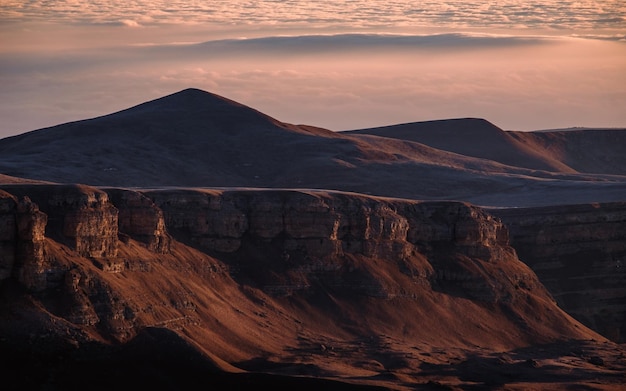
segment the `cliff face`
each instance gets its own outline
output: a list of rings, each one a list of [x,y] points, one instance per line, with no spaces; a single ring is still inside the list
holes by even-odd
[[[440,365],[448,359],[433,358],[432,352],[482,348],[498,351],[564,339],[604,339],[561,311],[531,269],[517,258],[504,224],[480,208],[460,202],[425,202],[371,197],[352,193],[315,191],[186,189],[138,191],[59,185],[5,185],[0,196],[0,295],[0,349],[56,358],[60,355],[80,363],[84,354],[106,360],[94,344],[126,343],[147,330],[166,327],[224,367],[274,371],[280,368],[315,369],[321,374],[341,372],[341,377],[362,373],[370,375],[387,366],[402,373],[418,373],[426,359]],[[338,347],[336,351],[325,353],[329,345]]]
[[[417,374],[425,371],[423,366],[450,362],[438,352],[454,352],[460,357],[478,346],[493,352],[563,339],[604,340],[559,309],[531,269],[517,258],[504,223],[479,208],[460,202],[425,202],[371,197],[352,193],[315,191],[186,189],[138,191],[59,185],[5,185],[0,195],[0,330],[0,351],[27,353],[17,365],[19,369],[35,363],[44,369],[53,363],[49,373],[70,372],[88,356],[105,363],[110,352],[124,352],[110,346],[127,346],[153,329],[168,329],[207,358],[224,371],[280,372],[283,368],[349,377],[357,373],[381,381],[375,374],[384,371]],[[17,384],[30,381],[27,373]],[[151,341],[149,346],[160,346],[162,341]],[[406,380],[411,388],[419,382]],[[388,384],[399,382],[393,375]]]
[[[503,220],[509,228],[512,246],[517,250],[520,258],[532,268],[557,301],[559,306],[588,326],[615,341],[626,342],[626,203],[606,203],[552,207],[548,208],[494,209],[492,212]]]
[[[508,234],[503,224],[477,208],[462,203],[444,202],[416,202],[371,198],[353,194],[293,191],[188,191],[173,190],[145,192],[163,211],[167,226],[173,235],[228,262],[235,275],[254,281],[268,291],[288,296],[296,291],[310,289],[321,282],[375,297],[391,297],[410,294],[399,289],[396,281],[378,279],[358,267],[361,258],[385,259],[395,263],[417,284],[432,286],[436,289],[461,290],[472,297],[494,302],[512,295],[520,284],[538,285],[530,272],[522,267],[511,267],[510,261],[517,259],[515,253],[508,243]],[[471,258],[479,258],[484,265],[479,268]],[[458,254],[462,254],[467,260],[459,260]],[[496,277],[497,273],[506,274],[504,278]]]
[[[170,245],[171,239],[167,231],[162,211],[148,198],[139,192],[120,189],[105,189],[112,202],[118,210],[118,222],[119,232],[145,244],[149,250],[159,253],[168,253],[170,250]]]
[[[80,256],[96,258],[114,258],[117,253],[118,230],[117,219],[117,210],[108,200],[107,194],[94,188],[75,186],[59,186],[39,185],[27,186],[15,185],[7,189],[17,200],[14,218],[16,230],[16,238],[15,261],[11,272],[7,271],[6,275],[15,275],[22,284],[32,291],[39,291],[59,286],[63,281],[70,266],[67,262],[47,255],[45,250],[47,237],[66,245]]]

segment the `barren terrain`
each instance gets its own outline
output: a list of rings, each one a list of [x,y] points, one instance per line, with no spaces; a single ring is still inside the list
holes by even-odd
[[[0,364],[9,371],[4,384],[10,389],[109,389],[121,384],[171,390],[219,384],[238,388],[293,387],[320,389],[508,389],[576,389],[619,390],[626,385],[625,311],[626,261],[626,131],[593,129],[526,133],[505,131],[482,119],[455,119],[342,132],[283,123],[255,110],[204,91],[189,89],[113,114],[39,130],[0,140]]]

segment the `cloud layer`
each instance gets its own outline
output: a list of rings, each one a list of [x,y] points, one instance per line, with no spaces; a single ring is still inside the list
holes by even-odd
[[[0,98],[5,103],[0,111],[6,135],[60,123],[109,113],[189,87],[201,88],[247,104],[281,120],[342,130],[424,120],[461,117],[484,117],[505,128],[523,130],[575,126],[623,126],[626,122],[626,90],[626,45],[620,42],[577,39],[450,34],[427,36],[370,35],[354,35],[283,37],[243,40],[217,40],[200,44],[149,46],[81,50],[37,54],[25,53],[0,59]]]
[[[582,0],[529,1],[507,0],[498,2],[468,1],[428,1],[412,2],[391,0],[315,1],[124,1],[5,1],[0,3],[0,138],[59,123],[102,115],[190,87],[201,88],[242,102],[286,122],[303,123],[339,130],[454,117],[483,117],[507,129],[523,130],[575,126],[626,126],[626,71],[626,7],[621,0],[596,1]]]
[[[622,0],[570,0],[538,1],[507,0],[495,2],[472,0],[440,2],[432,0],[413,2],[393,0],[311,1],[288,0],[284,1],[263,0],[257,1],[241,0],[185,1],[178,0],[114,1],[61,0],[57,1],[4,1],[0,5],[0,20],[34,20],[68,23],[113,24],[136,26],[170,23],[220,24],[229,25],[314,26],[318,28],[327,28],[331,26],[376,27],[410,27],[441,26],[458,28],[477,27],[509,27],[571,29],[593,29],[606,28],[623,29],[626,25],[626,9]]]

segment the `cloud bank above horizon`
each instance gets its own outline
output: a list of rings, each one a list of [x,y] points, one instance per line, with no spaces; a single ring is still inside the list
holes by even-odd
[[[455,0],[443,2],[432,0],[413,2],[398,0],[307,1],[295,0],[278,1],[272,0],[223,0],[201,1],[163,0],[131,1],[84,0],[28,1],[4,0],[0,6],[0,19],[7,21],[22,21],[27,20],[79,24],[122,25],[136,27],[167,23],[176,24],[250,25],[280,27],[292,26],[322,28],[341,26],[353,28],[368,27],[387,28],[444,26],[448,28],[494,27],[531,29],[536,28],[552,28],[558,30],[601,29],[612,28],[621,31],[626,25],[626,8],[621,0],[528,0],[504,0],[496,3],[477,0]]]
[[[316,125],[337,131],[443,118],[483,117],[506,129],[529,130],[577,126],[598,127],[626,127],[626,8],[621,1],[504,1],[492,6],[477,1],[421,2],[417,5],[401,1],[304,2],[300,1],[172,1],[65,1],[1,2],[0,11],[0,82],[1,116],[0,138],[60,123],[107,114],[189,87],[201,88],[245,104],[283,121]]]

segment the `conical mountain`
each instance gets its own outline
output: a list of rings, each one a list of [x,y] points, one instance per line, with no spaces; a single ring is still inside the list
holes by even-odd
[[[317,128],[285,124],[244,105],[207,92],[195,89],[188,89],[109,115],[55,126],[0,140],[1,171],[7,175],[60,182],[74,182],[100,185],[145,186],[170,185],[186,185],[251,186],[250,180],[273,171],[275,167],[264,167],[257,162],[286,163],[298,149],[288,146],[305,138],[309,140],[334,136],[333,132]],[[258,170],[254,173],[249,170],[253,165]]]

